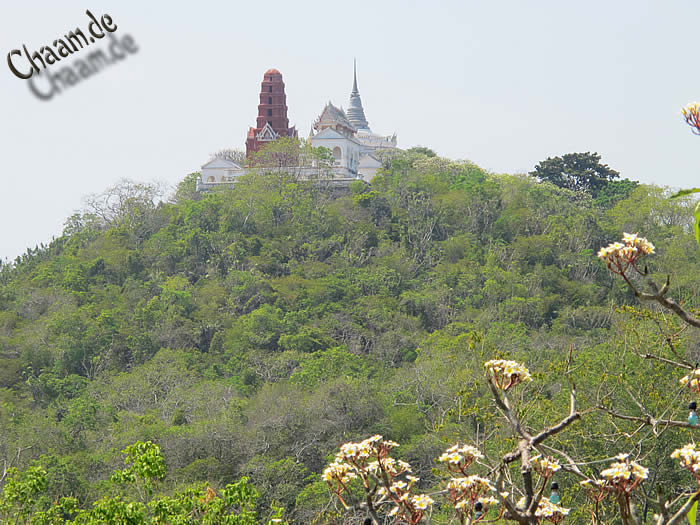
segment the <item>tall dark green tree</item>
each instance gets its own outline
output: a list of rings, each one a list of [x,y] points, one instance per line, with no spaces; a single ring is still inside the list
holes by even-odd
[[[551,157],[539,163],[529,174],[541,181],[547,181],[561,188],[569,189],[573,191],[589,193],[594,198],[607,186],[609,182],[620,177],[620,173],[600,162],[601,156],[597,153],[585,152],[587,153],[571,153],[558,157]]]

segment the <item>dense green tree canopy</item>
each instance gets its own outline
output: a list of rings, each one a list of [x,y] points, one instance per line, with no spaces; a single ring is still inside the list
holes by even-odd
[[[530,174],[539,180],[549,182],[560,188],[565,188],[573,191],[589,193],[594,198],[607,187],[609,183],[620,177],[620,173],[600,162],[601,158],[598,153],[585,152],[587,153],[571,153],[558,157],[550,157],[539,163]]]

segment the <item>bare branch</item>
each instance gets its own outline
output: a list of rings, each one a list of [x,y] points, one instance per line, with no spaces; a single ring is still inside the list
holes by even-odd
[[[666,297],[670,286],[670,275],[668,275],[665,283],[660,290],[645,268],[644,274],[647,278],[647,283],[649,287],[654,293],[652,294],[641,292],[632,286],[630,282],[626,279],[626,281],[635,294],[641,301],[652,302],[656,302],[665,308],[673,312],[685,322],[689,325],[700,328],[700,320],[685,310],[675,301]]]
[[[682,522],[688,513],[695,502],[700,501],[700,490],[698,490],[674,515],[667,523],[666,525],[674,525]]]
[[[656,427],[660,425],[685,428],[696,430],[700,430],[700,426],[696,425],[692,425],[684,421],[666,420],[668,419],[660,420],[656,420],[651,417],[641,417],[622,414],[601,405],[597,405],[595,409],[600,410],[609,414],[613,417],[618,419],[637,422],[646,425]]]

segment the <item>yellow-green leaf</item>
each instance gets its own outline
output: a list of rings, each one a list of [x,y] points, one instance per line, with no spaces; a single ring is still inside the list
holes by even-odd
[[[696,516],[698,504],[698,502],[695,502],[695,503],[691,508],[687,515],[690,525],[696,525]]]
[[[691,194],[700,192],[700,188],[693,188],[691,189],[687,189],[681,190],[671,196],[670,198],[673,199],[677,198]]]

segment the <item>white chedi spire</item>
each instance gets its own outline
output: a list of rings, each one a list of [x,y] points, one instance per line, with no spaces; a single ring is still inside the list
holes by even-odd
[[[365,116],[357,84],[356,67],[356,62],[354,59],[354,75],[352,93],[351,91],[349,106],[345,113],[346,113],[348,119],[353,126],[359,130],[370,132],[368,122]]]

